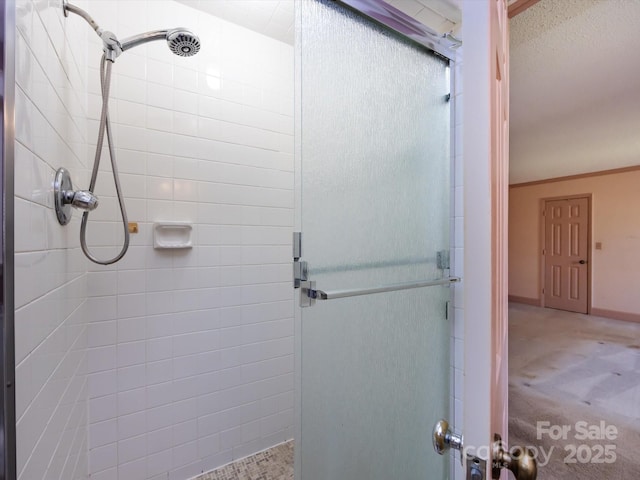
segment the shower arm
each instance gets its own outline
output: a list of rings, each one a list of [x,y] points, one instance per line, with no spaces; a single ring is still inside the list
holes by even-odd
[[[96,32],[100,37],[103,31],[91,16],[87,12],[80,8],[72,4],[68,3],[68,0],[63,0],[63,12],[65,17],[68,17],[69,12],[73,13],[85,19]]]
[[[103,42],[103,50],[108,61],[114,62],[117,57],[124,51],[119,41],[114,33],[109,31],[103,30],[87,12],[80,8],[72,4],[68,3],[68,0],[63,0],[62,4],[64,16],[68,17],[69,12],[73,13],[83,18],[94,30]]]

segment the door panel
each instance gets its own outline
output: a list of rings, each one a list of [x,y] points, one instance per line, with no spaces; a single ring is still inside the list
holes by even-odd
[[[448,62],[401,39],[329,0],[299,3],[302,29],[299,57],[301,81],[301,204],[302,260],[308,262],[308,277],[322,290],[358,289],[443,278],[450,273],[437,265],[438,252],[449,250],[450,207],[450,118]],[[437,420],[450,417],[450,325],[445,313],[451,290],[441,285],[422,288],[321,301],[301,310],[301,403],[297,469],[302,480],[407,480],[448,478],[449,457],[436,455],[431,444],[431,431]]]
[[[545,202],[544,226],[545,230],[545,277],[544,298],[546,307],[561,309],[581,313],[588,313],[588,269],[589,247],[589,198],[570,198],[569,199],[553,200]]]

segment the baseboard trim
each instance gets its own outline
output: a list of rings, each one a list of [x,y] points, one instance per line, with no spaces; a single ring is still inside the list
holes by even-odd
[[[591,308],[591,315],[604,317],[612,319],[621,320],[631,322],[640,323],[640,314],[631,313],[627,312],[623,312],[605,309],[595,308]]]
[[[509,295],[508,297],[508,301],[511,302],[529,305],[536,306],[541,306],[541,300],[539,299],[527,297],[517,296],[513,295]]]

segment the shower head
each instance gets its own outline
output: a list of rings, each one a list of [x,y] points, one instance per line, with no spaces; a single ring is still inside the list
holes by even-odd
[[[192,56],[198,53],[200,49],[200,42],[198,37],[190,31],[185,29],[175,29],[168,32],[167,37],[168,46],[173,53],[179,56],[187,57]]]
[[[62,0],[63,12],[66,18],[70,12],[78,15],[85,19],[96,32],[103,42],[103,49],[108,60],[112,62],[123,52],[129,49],[148,42],[152,41],[165,39],[168,43],[170,49],[175,55],[186,57],[192,56],[198,53],[200,49],[200,41],[197,35],[185,28],[176,28],[168,30],[159,30],[147,32],[130,37],[120,42],[113,32],[103,30],[93,19],[88,13],[76,6],[68,3],[68,0]]]
[[[182,28],[175,28],[177,29],[152,31],[137,35],[126,39],[121,42],[122,46],[122,51],[126,51],[129,49],[151,41],[165,39],[170,49],[174,54],[185,57],[195,55],[200,49],[200,42],[198,37],[188,29]]]

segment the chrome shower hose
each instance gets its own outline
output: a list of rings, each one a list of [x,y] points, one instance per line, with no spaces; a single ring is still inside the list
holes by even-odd
[[[109,94],[111,79],[112,62],[107,60],[106,56],[103,55],[100,67],[100,75],[102,98],[102,107],[94,162],[89,189],[93,193],[96,184],[104,141],[105,131],[106,135],[109,153],[117,196],[122,220],[124,235],[124,244],[119,254],[111,259],[105,260],[101,260],[95,257],[90,251],[86,242],[86,231],[90,211],[85,211],[82,217],[80,233],[80,240],[82,251],[88,259],[97,264],[104,265],[110,265],[120,260],[126,253],[129,247],[130,239],[127,214],[119,178],[115,150],[112,139],[108,108]]]

